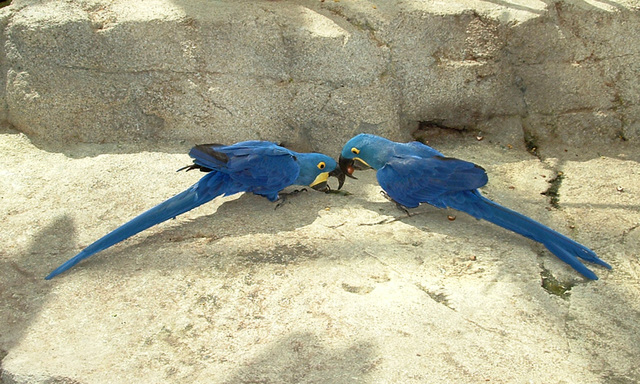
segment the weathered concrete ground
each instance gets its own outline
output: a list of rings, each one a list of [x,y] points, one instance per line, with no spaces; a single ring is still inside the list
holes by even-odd
[[[123,382],[230,383],[443,383],[632,383],[640,381],[640,297],[638,251],[640,244],[640,185],[637,149],[629,148],[590,148],[577,153],[570,149],[560,158],[537,158],[523,150],[463,136],[436,145],[448,154],[484,165],[491,177],[483,194],[533,217],[586,244],[614,267],[612,271],[593,266],[601,280],[586,281],[535,243],[462,214],[422,206],[409,218],[380,196],[373,173],[361,173],[358,181],[349,180],[344,189],[352,195],[326,194],[310,191],[291,198],[279,209],[263,198],[245,195],[220,204],[208,204],[92,257],[53,281],[42,280],[47,273],[94,240],[145,209],[190,186],[200,174],[174,172],[190,159],[176,149],[132,153],[130,148],[107,146],[71,146],[62,152],[48,152],[32,145],[24,135],[10,132],[0,135],[0,242],[0,340],[3,383],[56,382],[101,383]],[[559,171],[563,172],[556,209],[542,193]],[[555,278],[571,289],[565,294],[541,286],[542,276]]]

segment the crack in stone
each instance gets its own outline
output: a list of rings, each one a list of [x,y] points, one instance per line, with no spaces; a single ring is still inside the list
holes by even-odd
[[[482,325],[477,322],[465,317],[464,316],[464,320],[473,325],[487,332],[489,332],[502,336],[506,336],[507,332],[503,330],[495,329],[486,327]]]
[[[406,215],[394,217],[387,217],[381,220],[375,222],[357,223],[358,226],[368,226],[383,225],[392,223],[397,221],[401,221],[407,218],[409,218],[426,213],[424,212],[414,212],[416,213],[411,213],[410,216]]]
[[[626,229],[622,232],[622,235],[620,241],[621,244],[625,244],[627,236],[632,232],[639,228],[640,228],[640,223],[638,223]]]
[[[456,312],[457,312],[455,308],[451,306],[451,304],[447,297],[448,296],[444,293],[437,293],[430,290],[423,286],[422,284],[418,283],[414,283],[414,284],[418,289],[426,294],[434,301]]]
[[[574,285],[569,283],[561,282],[552,274],[550,270],[545,267],[540,262],[541,273],[540,271],[541,281],[541,286],[545,291],[551,295],[557,296],[563,299],[568,299],[570,296],[570,292]]]
[[[564,172],[558,171],[553,179],[549,180],[548,183],[550,184],[547,190],[541,193],[543,195],[549,197],[549,203],[553,208],[560,209],[560,195],[559,190],[561,186],[562,182],[564,178]]]

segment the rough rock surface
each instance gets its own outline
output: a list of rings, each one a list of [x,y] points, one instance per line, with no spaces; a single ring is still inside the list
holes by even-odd
[[[640,71],[640,14],[637,0],[575,0],[558,2],[543,0],[495,1],[289,1],[117,0],[44,1],[16,0],[0,14],[4,47],[0,75],[5,84],[0,116],[9,124],[43,144],[65,142],[120,143],[189,143],[211,140],[228,143],[252,137],[287,142],[302,148],[333,152],[354,133],[364,130],[406,140],[415,129],[447,128],[476,131],[536,147],[559,142],[578,145],[640,139],[640,90],[636,76]]]
[[[360,383],[640,383],[640,262],[640,152],[639,12],[636,0],[499,1],[121,1],[15,1],[0,11],[3,45],[0,56],[0,206],[0,382],[5,383]],[[200,174],[173,172],[190,161],[186,153],[192,144],[262,138],[334,154],[345,140],[361,130],[403,140],[418,136],[449,155],[476,162],[487,169],[491,181],[481,192],[586,244],[614,267],[612,271],[592,266],[601,280],[587,281],[535,243],[460,213],[421,206],[409,218],[381,196],[373,173],[362,173],[344,187],[351,195],[308,192],[294,197],[277,210],[266,199],[247,195],[224,198],[151,229],[84,262],[53,281],[42,280],[49,271],[116,226],[191,185]]]
[[[484,165],[491,179],[483,194],[541,221],[590,246],[614,268],[610,271],[593,266],[601,280],[587,281],[535,243],[460,213],[421,207],[409,218],[381,196],[372,172],[363,172],[344,186],[352,195],[328,195],[312,191],[292,197],[277,210],[266,199],[245,195],[207,204],[170,222],[164,223],[93,257],[50,282],[42,277],[94,240],[130,218],[191,185],[200,175],[173,171],[189,162],[188,155],[159,152],[108,154],[103,145],[83,145],[60,154],[37,149],[22,133],[0,135],[1,194],[0,269],[0,341],[3,383],[63,382],[80,383],[142,382],[149,383],[443,383],[630,383],[639,381],[640,325],[639,251],[640,247],[639,160],[637,151],[608,156],[549,158],[541,160],[524,151],[465,136],[436,143],[445,153]],[[559,195],[553,207],[544,193],[558,172],[563,172],[562,183],[553,182]]]

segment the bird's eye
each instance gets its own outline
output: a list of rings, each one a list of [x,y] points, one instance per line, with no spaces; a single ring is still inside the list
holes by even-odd
[[[354,147],[351,150],[351,152],[354,154],[359,154],[360,152],[360,150],[358,148]]]
[[[323,169],[324,169],[326,165],[325,162],[321,162],[317,164],[318,169],[322,170]]]

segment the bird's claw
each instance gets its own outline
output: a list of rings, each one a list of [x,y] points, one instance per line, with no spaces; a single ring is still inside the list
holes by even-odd
[[[388,195],[388,193],[383,190],[380,191],[380,192],[383,197],[384,197],[389,201],[395,203],[397,209],[401,210],[402,211],[409,217],[411,217],[412,216],[407,207],[404,206],[396,201]]]
[[[380,193],[383,197],[389,201],[393,201],[393,199],[389,196],[387,192],[383,190],[381,190]]]
[[[274,209],[275,210],[281,206],[285,203],[287,198],[291,196],[293,196],[303,192],[307,192],[307,188],[303,188],[299,189],[296,189],[290,192],[283,192],[279,193],[277,203]]]

